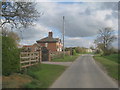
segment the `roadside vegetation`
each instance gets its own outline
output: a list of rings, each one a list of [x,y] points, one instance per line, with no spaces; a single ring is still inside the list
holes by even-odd
[[[40,64],[36,65],[25,70],[23,74],[15,74],[11,75],[8,77],[9,76],[4,76],[3,79],[3,87],[6,88],[4,87],[9,88],[7,87],[12,88],[47,88],[60,76],[67,67],[65,66],[56,65],[44,64]]]
[[[66,51],[70,51],[70,55],[66,55],[66,53],[64,57],[63,54],[63,53],[59,55],[57,55],[57,57],[52,59],[51,61],[56,62],[72,62],[76,60],[81,54],[82,53],[78,52],[79,47],[78,49],[77,47],[75,48],[66,48]]]
[[[66,68],[65,66],[56,65],[44,64],[39,64],[39,65],[32,67],[29,69],[28,70],[27,74],[31,76],[33,79],[31,83],[25,85],[25,88],[47,88],[59,77]]]
[[[120,63],[118,63],[118,54],[112,54],[107,56],[102,56],[100,54],[98,54],[94,56],[94,59],[101,64],[105,69],[107,71],[108,75],[110,75],[113,78],[117,80],[118,80],[118,75],[120,74],[118,72],[120,72],[120,70],[118,69],[118,65],[120,65]],[[119,70],[119,71],[118,70]]]
[[[120,54],[113,54],[106,56],[101,56],[112,61],[120,64],[119,59],[118,61],[119,55]]]
[[[120,84],[120,78],[119,80],[120,74],[119,76],[120,69],[118,68],[120,64],[120,63],[119,59],[120,55],[118,51],[118,49],[114,48],[112,45],[112,44],[117,38],[115,35],[115,33],[113,29],[109,27],[105,27],[107,28],[100,29],[98,33],[98,35],[95,41],[94,42],[96,45],[95,54],[94,59],[101,64],[104,69],[105,67],[105,71],[109,74],[108,75],[115,79],[119,81]]]
[[[97,47],[95,48],[99,51],[97,52],[102,52],[103,55],[111,55],[109,54],[114,53],[112,52],[114,48],[113,49],[112,44],[117,38],[115,35],[115,31],[110,27],[105,27],[107,28],[100,29],[97,36],[96,40],[93,42],[95,43]]]
[[[2,76],[2,88],[23,88],[25,84],[32,82],[32,77],[31,77],[27,75],[18,73],[13,73],[15,74],[12,74],[8,76]]]
[[[20,69],[19,65],[19,62],[20,58],[19,57],[20,51],[17,46],[17,44],[19,39],[16,33],[10,32],[11,31],[7,32],[9,31],[3,31],[5,32],[1,32],[3,33],[2,40],[2,74],[5,75],[9,75],[15,72],[19,72],[19,67]]]
[[[78,58],[79,54],[75,54],[77,55],[66,56],[63,58],[64,57],[58,58],[56,58],[51,61],[56,62],[72,62]]]

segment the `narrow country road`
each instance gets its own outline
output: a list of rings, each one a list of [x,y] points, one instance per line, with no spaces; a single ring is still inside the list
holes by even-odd
[[[93,55],[89,55],[87,54],[82,56],[81,56],[75,61],[74,61],[70,67],[56,80],[50,88],[118,88],[118,85],[104,72],[102,70],[95,62],[92,56]]]

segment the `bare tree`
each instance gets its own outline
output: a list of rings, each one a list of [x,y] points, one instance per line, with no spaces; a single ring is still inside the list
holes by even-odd
[[[7,36],[9,32],[7,27],[3,28],[1,31],[0,29],[1,36],[5,36],[6,37]]]
[[[99,30],[97,38],[95,41],[95,43],[96,43],[98,48],[102,50],[104,53],[105,54],[107,54],[110,47],[112,43],[116,38],[116,36],[114,34],[114,30],[111,29],[113,28],[106,27],[108,28],[101,29]]]
[[[15,40],[15,41],[17,45],[20,41],[20,38],[17,33],[14,32],[9,30],[8,28],[3,28],[1,32],[3,37],[9,37]]]
[[[20,41],[20,38],[17,33],[16,33],[12,31],[11,30],[8,34],[8,38],[9,37],[13,38],[16,42],[17,45]]]
[[[1,19],[3,20],[0,21],[1,25],[1,27],[4,27],[5,24],[9,24],[13,26],[11,27],[17,27],[15,28],[20,27],[27,27],[28,25],[32,25],[33,23],[33,21],[37,20],[37,19],[40,15],[40,13],[38,13],[35,7],[36,3],[30,2],[2,2],[2,8],[1,17],[2,15]]]
[[[89,47],[91,48],[89,49],[94,50],[94,46],[93,45]]]

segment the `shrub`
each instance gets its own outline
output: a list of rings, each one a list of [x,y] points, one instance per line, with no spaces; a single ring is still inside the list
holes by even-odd
[[[76,53],[80,53],[81,51],[80,47],[75,47],[75,49]]]
[[[4,37],[3,35],[2,40],[2,74],[5,75],[10,75],[12,73],[20,71],[19,70],[19,59],[20,61],[19,54],[19,49],[17,48],[15,40],[9,37]]]
[[[77,54],[75,49],[73,49],[73,55],[76,55]]]

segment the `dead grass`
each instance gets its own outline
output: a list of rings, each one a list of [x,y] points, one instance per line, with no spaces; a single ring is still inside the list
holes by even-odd
[[[29,83],[32,81],[32,78],[26,75],[16,74],[12,74],[14,75],[7,76],[3,76],[2,79],[2,87],[5,88],[20,88],[24,86],[24,84]]]

